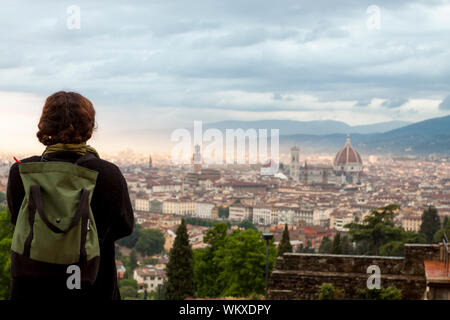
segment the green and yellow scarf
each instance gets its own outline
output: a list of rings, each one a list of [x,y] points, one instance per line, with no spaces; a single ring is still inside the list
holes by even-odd
[[[48,146],[47,147],[43,153],[44,155],[50,153],[65,151],[73,152],[78,154],[80,155],[84,155],[87,153],[92,153],[98,157],[99,159],[100,157],[98,153],[94,148],[90,146],[85,143],[75,144],[68,144],[58,143]]]

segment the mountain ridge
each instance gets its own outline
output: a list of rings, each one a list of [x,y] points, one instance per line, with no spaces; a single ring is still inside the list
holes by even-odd
[[[372,124],[352,126],[344,122],[333,120],[316,120],[308,121],[286,120],[272,119],[274,120],[256,120],[252,121],[240,120],[227,120],[204,124],[205,129],[214,128],[221,130],[228,129],[238,129],[238,128],[246,130],[251,128],[256,129],[280,129],[280,135],[305,134],[319,135],[328,134],[353,134],[357,133],[361,134],[378,133],[386,132],[391,130],[400,128],[411,124],[410,122],[400,121],[395,121],[381,122]]]
[[[425,155],[432,153],[450,155],[450,115],[445,117],[432,118],[382,133],[368,134],[355,134],[351,135],[351,140],[354,147],[359,151],[366,153],[402,154]],[[290,145],[298,145],[306,150],[323,151],[333,149],[337,149],[343,146],[345,142],[345,134],[333,134],[316,136],[312,135],[301,135],[290,135],[280,136],[280,145],[285,149]]]

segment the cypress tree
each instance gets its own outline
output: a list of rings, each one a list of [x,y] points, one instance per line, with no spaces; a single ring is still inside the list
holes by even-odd
[[[168,278],[165,296],[166,300],[184,300],[186,297],[194,295],[194,284],[193,280],[194,276],[193,269],[193,253],[189,241],[186,225],[184,219],[182,221],[176,232],[176,237],[172,248],[169,254],[169,261],[167,265],[167,276]]]
[[[278,251],[278,256],[282,256],[284,253],[288,252],[292,252],[292,247],[290,241],[289,233],[287,224],[285,224],[285,228],[282,235],[282,238],[279,244]]]
[[[334,238],[331,251],[332,254],[342,254],[342,250],[341,239],[340,233],[337,233],[335,237]]]
[[[446,227],[450,227],[450,222],[448,218],[448,216],[445,216],[444,220],[443,221],[442,227],[444,228]]]
[[[428,209],[423,212],[422,218],[422,222],[419,233],[423,234],[425,237],[428,243],[432,243],[433,241],[434,234],[440,229],[441,225],[439,217],[436,208],[432,207],[429,207]]]
[[[319,253],[331,253],[332,247],[332,241],[327,237],[329,236],[325,236],[324,238],[323,236],[319,249]]]
[[[307,243],[306,248],[304,248],[304,253],[314,253],[315,251],[315,250],[312,246],[311,240],[308,240]]]

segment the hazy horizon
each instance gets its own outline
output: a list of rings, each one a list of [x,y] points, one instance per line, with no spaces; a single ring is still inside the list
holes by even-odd
[[[148,130],[144,129],[127,130],[127,132],[121,131],[105,131],[97,119],[98,127],[94,132],[92,137],[87,143],[105,152],[110,156],[126,151],[128,149],[137,153],[146,154],[156,153],[161,154],[171,153],[165,142],[170,141],[170,133],[177,128],[169,128],[158,130],[149,128]],[[20,144],[11,141],[11,148],[6,145],[7,141],[3,140],[1,143],[0,154],[22,154],[29,155],[34,153],[39,154],[46,148],[40,143],[36,137],[37,125],[39,117],[36,117],[35,131],[31,133],[27,130],[20,133],[22,141]],[[143,141],[132,140],[144,132],[149,133],[143,137],[138,137],[146,139],[151,136],[152,131],[155,139],[161,139],[161,141],[152,141],[147,144]],[[206,122],[202,125],[210,125],[216,123],[229,121],[258,122],[266,119],[250,120],[223,119],[219,121]],[[382,124],[387,122],[375,122],[364,124],[357,126]],[[192,131],[193,123],[183,128]],[[321,120],[309,120],[304,122],[315,121],[327,121],[332,119],[325,119]],[[267,119],[277,121],[289,121],[286,119]],[[338,122],[354,127],[343,121]],[[409,122],[404,124],[406,126],[415,122]],[[17,133],[14,139],[19,139]],[[338,134],[345,134],[343,133],[335,133]],[[301,120],[294,120],[301,122]]]

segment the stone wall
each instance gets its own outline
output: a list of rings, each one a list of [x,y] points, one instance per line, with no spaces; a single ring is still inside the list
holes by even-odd
[[[287,253],[277,259],[275,268],[271,276],[268,293],[271,299],[317,299],[321,283],[332,283],[336,289],[343,290],[348,298],[354,297],[358,288],[366,288],[368,277],[367,268],[371,265],[379,265],[381,272],[381,287],[394,286],[402,291],[403,299],[422,299],[426,289],[426,283],[423,260],[439,260],[440,256],[439,245],[424,245],[406,244],[404,257],[367,256],[347,255],[313,254]]]

